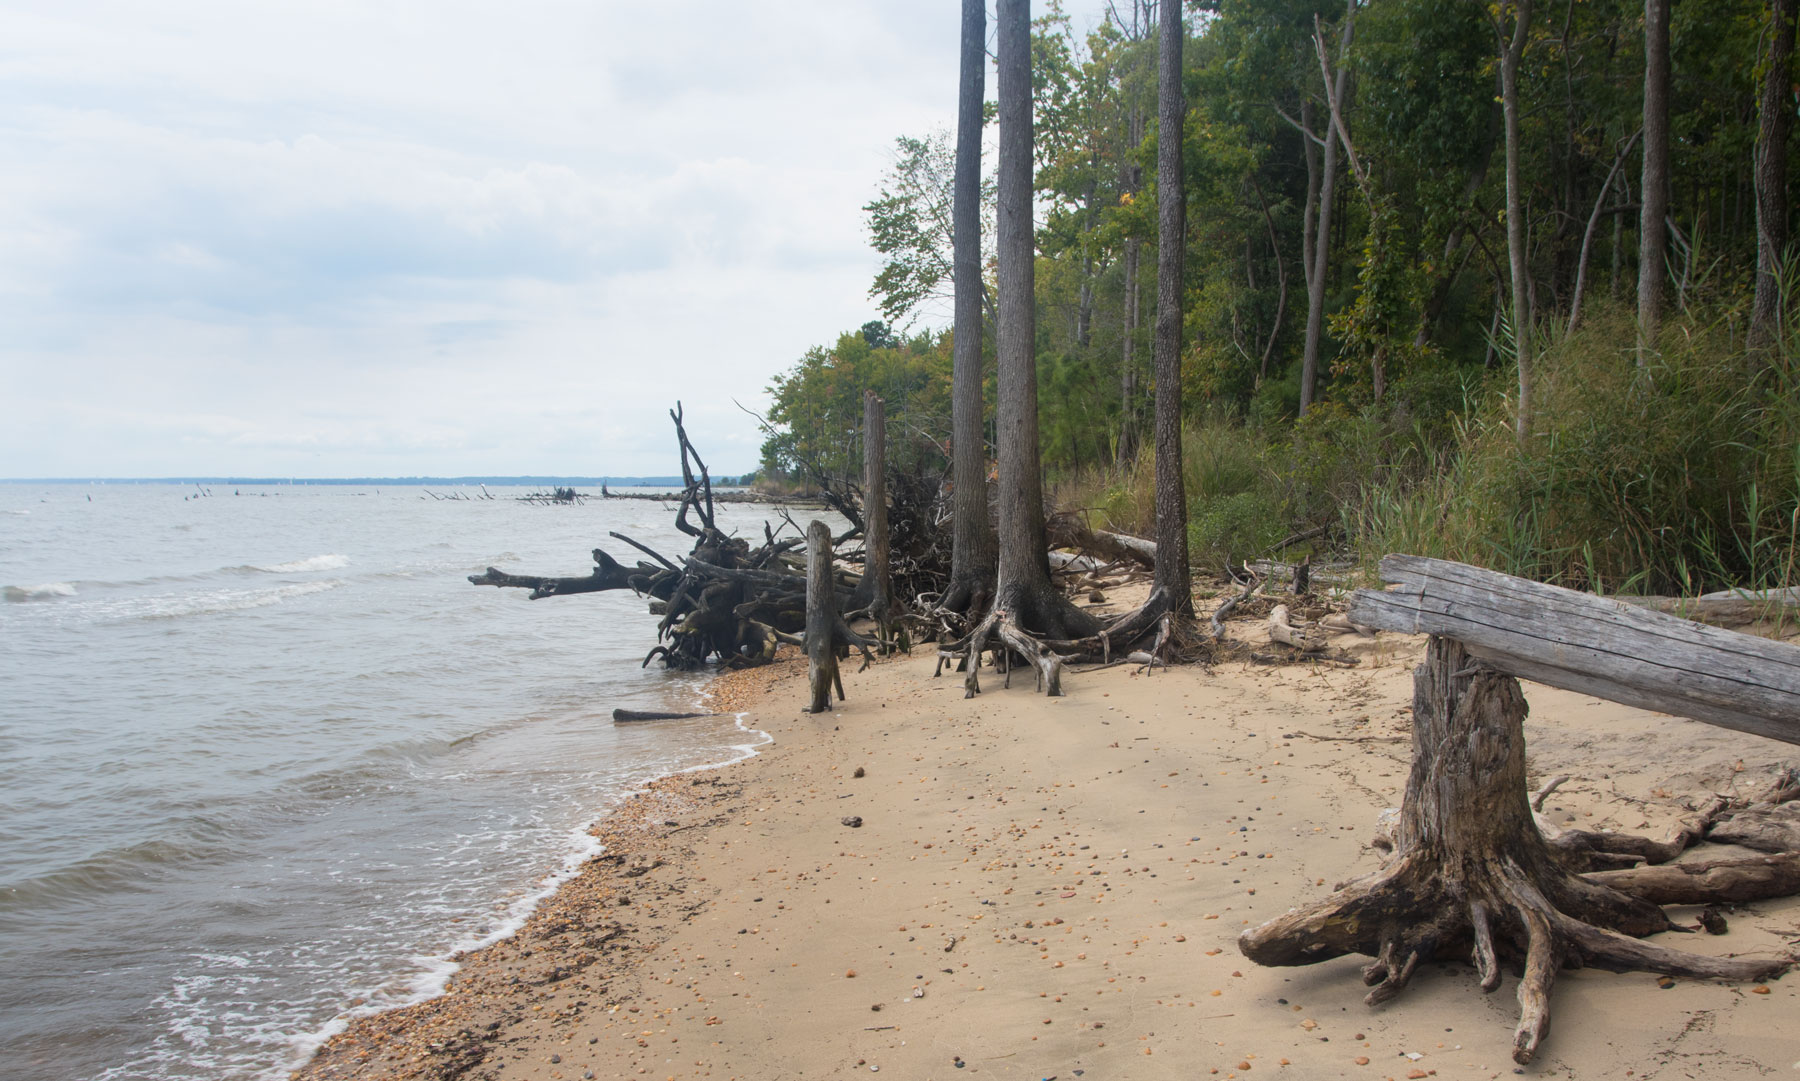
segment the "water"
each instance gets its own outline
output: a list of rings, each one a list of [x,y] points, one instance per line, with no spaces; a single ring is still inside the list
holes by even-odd
[[[728,718],[613,727],[612,708],[693,708],[703,681],[639,668],[657,619],[628,590],[527,602],[523,591],[471,587],[464,578],[492,564],[520,572],[584,575],[596,544],[629,564],[636,553],[606,536],[615,529],[673,556],[688,550],[664,504],[631,500],[542,507],[512,500],[434,501],[417,488],[213,488],[209,499],[186,487],[0,485],[0,1076],[13,1080],[282,1078],[348,1013],[412,1001],[441,989],[451,954],[509,932],[547,888],[592,850],[584,828],[630,788],[658,774],[744,757],[763,737]],[[720,505],[720,526],[760,538],[763,509]]]

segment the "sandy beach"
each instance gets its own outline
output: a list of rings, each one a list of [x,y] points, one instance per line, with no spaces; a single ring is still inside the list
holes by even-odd
[[[1069,673],[1056,700],[1033,693],[1029,672],[983,675],[983,694],[965,701],[960,675],[934,676],[930,648],[844,674],[849,700],[828,714],[805,714],[804,662],[794,659],[720,680],[718,702],[774,737],[756,758],[729,768],[657,781],[596,827],[608,849],[540,909],[519,934],[469,957],[443,997],[355,1022],[295,1076],[302,1079],[843,1078],[877,1072],[906,1079],[1244,1077],[1490,1078],[1513,1073],[1584,1078],[1770,1077],[1800,1074],[1800,979],[1749,986],[1583,971],[1565,973],[1554,987],[1555,1026],[1531,1068],[1513,1067],[1514,976],[1485,996],[1467,963],[1434,962],[1395,1003],[1364,1007],[1359,957],[1288,970],[1253,966],[1236,949],[1236,934],[1379,864],[1369,844],[1379,812],[1397,803],[1407,775],[1411,670],[1423,639],[1345,637],[1357,665],[1229,663],[1144,672],[1132,665]],[[1528,684],[1531,779],[1570,774],[1544,809],[1551,821],[1652,833],[1706,793],[1755,789],[1795,754],[1787,745]],[[1682,935],[1681,948],[1717,954],[1788,956],[1800,945],[1800,900],[1737,906],[1726,935]]]

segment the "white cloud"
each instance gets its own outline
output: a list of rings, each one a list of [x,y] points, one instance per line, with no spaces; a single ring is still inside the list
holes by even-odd
[[[670,472],[675,463],[665,409],[682,398],[699,445],[721,472],[753,466],[761,435],[731,399],[760,408],[764,386],[808,348],[877,315],[865,292],[876,268],[859,207],[873,195],[894,137],[948,125],[953,117],[959,5],[953,0],[701,1],[683,5],[527,0],[503,6],[459,0],[27,2],[0,11],[0,128],[0,383],[13,423],[0,427],[0,475]]]

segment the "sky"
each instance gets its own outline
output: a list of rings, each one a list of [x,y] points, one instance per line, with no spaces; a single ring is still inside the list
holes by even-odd
[[[879,266],[862,214],[893,159],[893,139],[953,126],[960,8],[957,0],[698,0],[680,4],[581,0],[53,0],[12,0],[0,19],[0,477],[246,475],[290,477],[551,474],[665,475],[680,467],[667,409],[683,401],[689,432],[716,475],[754,469],[763,435],[738,404],[762,412],[769,382],[807,351],[880,315],[867,290]],[[1066,4],[1078,30],[1098,22],[1104,1]]]

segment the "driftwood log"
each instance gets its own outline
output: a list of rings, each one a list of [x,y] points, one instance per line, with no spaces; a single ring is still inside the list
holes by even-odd
[[[1569,870],[1537,828],[1527,796],[1523,729],[1526,705],[1516,678],[1480,663],[1457,641],[1433,636],[1415,679],[1412,767],[1388,863],[1381,870],[1343,885],[1338,892],[1242,933],[1238,945],[1249,959],[1268,966],[1308,964],[1356,952],[1375,958],[1363,971],[1370,1006],[1390,1000],[1403,991],[1420,963],[1439,957],[1471,957],[1486,991],[1498,988],[1506,961],[1522,967],[1514,1058],[1522,1064],[1532,1061],[1550,1025],[1550,989],[1560,968],[1585,966],[1704,978],[1767,979],[1789,967],[1786,959],[1729,959],[1693,955],[1637,939],[1675,927],[1655,902],[1589,880]]]
[[[1536,682],[1792,743],[1800,743],[1800,649],[1770,640],[1708,626],[1620,602],[1450,562],[1406,555],[1391,555],[1380,561],[1381,578],[1398,585],[1394,590],[1357,590],[1348,613],[1353,622],[1383,630],[1431,634],[1458,639],[1483,664]]]

